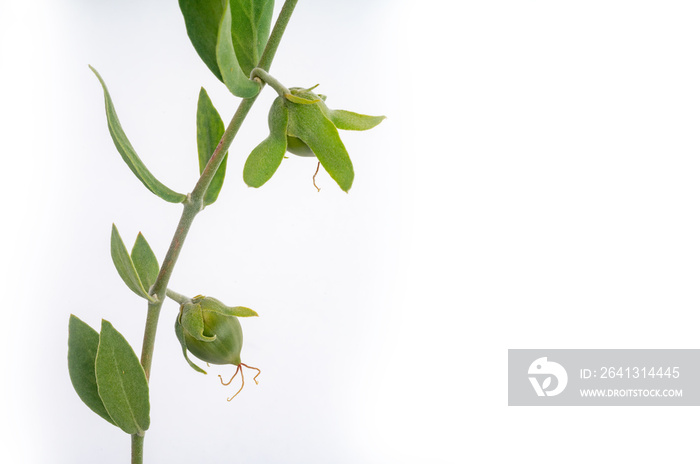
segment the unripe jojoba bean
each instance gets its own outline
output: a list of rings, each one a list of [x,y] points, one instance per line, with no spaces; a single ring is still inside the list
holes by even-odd
[[[186,303],[181,306],[180,322],[182,326],[186,347],[195,357],[212,364],[228,364],[239,365],[241,361],[240,356],[243,340],[242,329],[237,317],[225,314],[222,309],[227,307],[218,300],[210,297],[195,297],[192,303]]]

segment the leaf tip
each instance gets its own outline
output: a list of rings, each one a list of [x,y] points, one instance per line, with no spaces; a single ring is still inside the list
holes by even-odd
[[[99,73],[93,66],[89,65],[88,66],[89,68],[94,74],[98,79],[104,90],[106,89],[106,85],[105,85],[104,81]]]

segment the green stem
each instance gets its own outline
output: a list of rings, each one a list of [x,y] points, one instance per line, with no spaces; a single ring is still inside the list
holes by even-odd
[[[251,72],[251,79],[257,78],[264,83],[269,85],[275,90],[276,90],[279,96],[284,97],[289,94],[290,94],[290,90],[286,87],[279,81],[264,70],[260,68],[254,68]]]
[[[196,215],[201,208],[188,195],[188,199],[184,204],[184,209],[170,246],[167,252],[158,276],[151,290],[151,294],[157,295],[157,301],[148,303],[148,310],[141,356],[141,363],[144,369],[147,379],[149,379],[158,321],[159,316],[165,296],[167,286],[173,271],[184,241]]]
[[[170,246],[167,252],[158,276],[152,288],[151,293],[157,295],[157,302],[149,302],[141,356],[141,363],[149,380],[159,316],[166,293],[168,283],[188,232],[196,216],[203,208],[203,197],[234,138],[257,97],[242,100],[238,108],[194,188],[192,192],[184,203],[184,209]],[[265,70],[269,70],[275,54],[298,0],[286,0],[275,24],[258,66]],[[132,464],[143,464],[143,436],[132,435]]]
[[[180,304],[182,304],[187,303],[192,301],[192,299],[184,295],[178,293],[170,289],[166,289],[166,296],[170,298]]]
[[[132,464],[143,464],[143,451],[144,437],[134,434],[136,435],[132,435],[131,449],[132,451]]]
[[[242,122],[245,118],[257,98],[257,96],[251,98],[242,100],[231,122],[227,128],[204,170],[191,195],[192,199],[196,201],[201,202],[206,191],[220,165],[226,153]],[[269,71],[273,59],[288,23],[298,0],[286,0],[281,10],[262,55],[257,67],[265,71]]]
[[[269,72],[273,60],[285,30],[293,12],[298,0],[286,0],[282,8],[265,48],[257,67]]]

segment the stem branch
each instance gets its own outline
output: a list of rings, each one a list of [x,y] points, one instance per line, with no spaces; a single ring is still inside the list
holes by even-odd
[[[192,301],[192,299],[184,295],[178,293],[170,289],[166,289],[166,296],[178,303],[182,305],[182,304],[187,303]]]
[[[269,85],[275,90],[276,90],[279,96],[284,97],[289,94],[290,94],[290,90],[286,87],[279,81],[264,70],[260,68],[254,68],[251,72],[250,79],[258,78],[262,82]]]
[[[257,97],[241,100],[238,108],[195,186],[184,205],[183,212],[171,243],[150,294],[157,294],[157,302],[149,302],[141,356],[141,363],[149,380],[158,322],[160,312],[167,290],[167,286],[185,239],[195,217],[203,208],[203,197],[234,138]],[[258,66],[264,70],[269,70],[275,54],[298,0],[286,0],[270,36]],[[144,436],[132,435],[132,464],[143,464],[143,450]]]

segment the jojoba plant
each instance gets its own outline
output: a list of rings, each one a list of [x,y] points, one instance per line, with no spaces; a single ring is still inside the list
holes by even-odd
[[[74,315],[69,318],[68,365],[71,380],[80,399],[100,417],[131,435],[131,462],[143,463],[144,436],[150,424],[149,380],[156,332],[161,309],[167,297],[179,304],[174,331],[186,361],[197,372],[207,374],[189,355],[213,365],[231,364],[237,367],[234,376],[241,372],[241,388],[227,400],[233,399],[243,388],[243,367],[256,370],[255,382],[261,371],[242,362],[243,332],[239,318],[257,316],[256,312],[244,306],[228,306],[216,298],[199,295],[190,298],[167,287],[189,229],[198,213],[215,202],[224,182],[228,149],[261,90],[268,84],[279,94],[270,107],[268,118],[269,136],[253,149],[245,164],[242,178],[250,187],[262,187],[278,169],[286,152],[305,157],[315,157],[343,191],[350,191],[354,177],[353,165],[337,130],[365,130],[373,128],[383,120],[384,116],[369,116],[327,107],[325,95],[313,93],[314,88],[286,87],[269,74],[271,63],[298,0],[286,0],[272,29],[273,0],[178,0],[188,35],[201,60],[240,102],[227,128],[205,90],[199,91],[196,118],[199,177],[191,192],[184,194],[170,189],[152,174],[138,155],[123,130],[105,81],[95,69],[91,67],[103,90],[109,132],[117,150],[129,168],[148,190],[167,202],[183,204],[183,212],[171,243],[161,264],[143,235],[139,233],[130,252],[113,224],[110,247],[112,260],[120,277],[129,289],[146,301],[147,314],[140,360],[126,339],[107,321],[103,320],[99,332]]]

